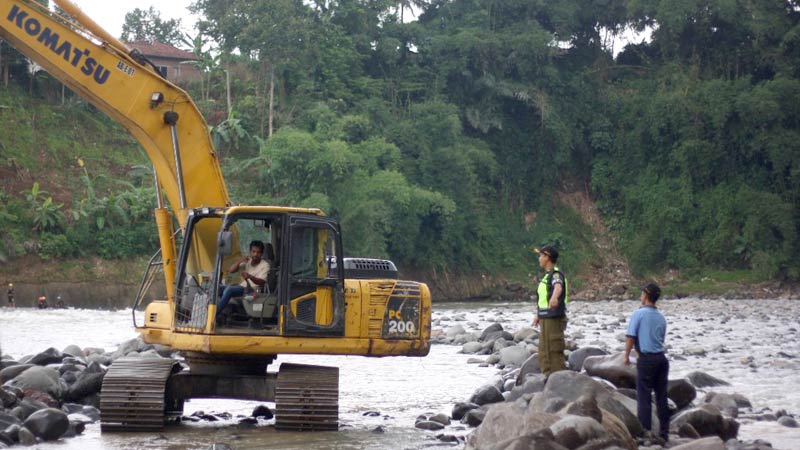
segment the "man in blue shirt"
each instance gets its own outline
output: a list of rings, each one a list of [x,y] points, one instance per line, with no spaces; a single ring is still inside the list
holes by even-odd
[[[665,318],[657,309],[655,305],[661,294],[660,287],[653,282],[642,288],[641,299],[641,307],[632,314],[626,333],[626,343],[624,364],[629,366],[631,349],[635,347],[639,356],[637,360],[637,405],[638,417],[645,430],[651,430],[651,392],[655,392],[656,407],[660,426],[659,435],[663,440],[668,441],[668,435],[670,414],[667,401],[667,391],[669,364],[664,354],[664,343],[667,325]]]

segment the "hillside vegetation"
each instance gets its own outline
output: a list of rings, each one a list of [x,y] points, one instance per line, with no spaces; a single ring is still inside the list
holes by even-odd
[[[626,259],[637,277],[682,270],[692,279],[708,274],[750,282],[800,278],[800,51],[800,5],[795,1],[757,3],[721,0],[686,2],[626,0],[603,2],[568,0],[556,2],[458,0],[409,2],[199,0],[194,6],[201,15],[197,35],[184,41],[158,28],[159,16],[127,24],[128,38],[159,38],[190,47],[202,59],[203,81],[187,86],[211,124],[231,192],[237,203],[319,206],[342,222],[347,254],[391,258],[404,267],[441,273],[486,274],[527,281],[534,262],[530,245],[553,242],[564,251],[563,265],[585,274],[605,273],[619,259]],[[27,254],[45,258],[140,258],[157,245],[150,217],[153,194],[146,160],[133,141],[115,125],[41,73],[31,77],[16,54],[10,60],[11,83],[0,90],[2,201],[6,206],[0,214],[3,260],[13,261]],[[648,37],[615,53],[626,30]],[[226,101],[226,71],[231,75],[230,108]]]

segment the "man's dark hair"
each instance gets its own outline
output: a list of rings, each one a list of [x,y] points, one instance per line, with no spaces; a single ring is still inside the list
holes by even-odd
[[[262,252],[262,255],[265,249],[265,245],[262,241],[258,240],[254,240],[250,243],[249,247],[251,250],[254,246],[255,247],[259,248]]]
[[[661,293],[661,289],[656,283],[650,283],[643,287],[642,289],[648,297],[648,299],[654,303],[660,298]]]

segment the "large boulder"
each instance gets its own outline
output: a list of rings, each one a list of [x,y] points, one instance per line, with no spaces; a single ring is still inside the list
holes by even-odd
[[[484,385],[476,390],[470,398],[468,402],[480,405],[486,405],[486,404],[502,402],[505,400],[498,387],[491,385]]]
[[[679,428],[685,423],[689,424],[702,436],[717,436],[726,441],[737,436],[739,426],[737,422],[731,419],[724,418],[721,412],[716,406],[709,404],[705,404],[698,407],[689,409],[682,412],[675,416],[671,421],[671,425]]]
[[[451,412],[451,416],[453,420],[460,420],[471,410],[479,408],[481,406],[474,403],[464,402],[460,402],[455,404]]]
[[[693,386],[694,385],[697,388],[701,388],[719,386],[726,386],[730,384],[726,381],[722,380],[700,371],[694,371],[685,376]]]
[[[527,394],[531,394],[543,391],[546,381],[546,377],[542,374],[529,374],[526,378],[525,382],[521,385],[515,385],[508,394],[506,398],[507,401],[513,401]]]
[[[36,436],[44,440],[56,440],[66,433],[69,428],[69,420],[67,414],[58,409],[52,408],[47,408],[36,412],[31,415],[25,420],[24,425]]]
[[[599,356],[606,355],[609,353],[601,348],[588,346],[590,347],[587,347],[580,348],[570,353],[568,357],[568,363],[569,369],[577,372],[581,372],[586,358],[592,356]]]
[[[566,415],[553,424],[549,427],[557,442],[570,449],[575,449],[587,443],[588,441],[600,438],[605,436],[606,431],[599,422],[589,417],[570,415]]]
[[[726,416],[734,418],[738,417],[738,405],[735,398],[732,394],[708,392],[702,402],[711,404],[715,406]]]
[[[496,444],[507,440],[521,437],[528,434],[532,434],[555,423],[560,419],[556,414],[538,413],[526,408],[524,402],[506,402],[490,407],[481,425],[469,438],[467,442],[467,449],[485,449],[494,448]]]
[[[616,392],[612,389],[583,373],[578,373],[571,371],[558,371],[550,375],[542,393],[535,396],[530,403],[530,408],[536,411],[547,411],[560,400],[564,403],[559,408],[585,395],[595,398],[599,407],[614,415],[625,425],[632,436],[639,436],[643,433],[643,429],[636,415],[637,407],[636,401]]]
[[[636,388],[636,368],[632,366],[624,364],[625,355],[623,351],[618,353],[609,355],[593,356],[586,357],[584,361],[583,366],[587,374],[601,378],[610,382],[616,387],[625,388]]]
[[[524,384],[528,376],[536,374],[541,374],[541,367],[538,359],[538,355],[534,353],[529,356],[522,364],[520,367],[520,370],[517,376],[516,383],[518,386]]]
[[[16,376],[34,366],[33,364],[15,364],[17,365],[10,366],[0,370],[0,384],[5,383],[10,380],[14,379]]]
[[[503,331],[503,326],[499,323],[493,323],[483,330],[479,338],[480,342],[486,341],[489,336],[495,333]]]
[[[474,354],[482,350],[483,345],[479,342],[472,341],[474,342],[468,342],[464,344],[463,344],[461,352],[467,354]]]
[[[523,347],[513,345],[500,349],[500,361],[499,363],[505,366],[521,367],[523,364],[530,356],[529,352]]]
[[[0,430],[5,429],[12,425],[22,425],[22,421],[17,417],[13,415],[0,411]]]
[[[467,332],[466,331],[462,325],[458,324],[446,330],[445,334],[450,340],[454,339],[456,336],[465,334]]]
[[[603,414],[594,397],[588,395],[584,395],[576,400],[568,404],[560,413],[580,416],[592,418],[599,423],[602,422]]]
[[[671,399],[679,410],[689,405],[696,398],[697,392],[694,386],[686,379],[668,380],[668,398]]]
[[[96,393],[100,392],[105,373],[97,373],[86,370],[79,375],[74,383],[68,389],[64,397],[68,401],[78,401],[83,398]]]
[[[534,433],[528,434],[522,436],[509,439],[499,442],[495,446],[490,448],[490,450],[570,450],[557,442],[549,429],[545,428]]]
[[[672,447],[670,450],[726,450],[725,443],[718,437],[706,437]]]
[[[44,351],[34,356],[30,359],[28,363],[38,365],[44,366],[50,364],[56,364],[61,362],[64,356],[61,352],[56,349],[51,347]]]
[[[72,344],[64,348],[62,352],[63,354],[72,356],[80,359],[84,359],[85,355],[83,351],[79,346]]]
[[[37,411],[48,408],[48,405],[39,401],[32,399],[28,398],[24,398],[9,412],[20,420],[24,420],[32,414]]]
[[[4,408],[11,408],[16,405],[19,399],[16,395],[9,391],[0,387],[0,411]]]
[[[28,389],[46,392],[56,399],[61,399],[64,389],[59,377],[59,371],[51,367],[33,366],[16,376],[16,377],[8,383],[13,386],[24,390]]]

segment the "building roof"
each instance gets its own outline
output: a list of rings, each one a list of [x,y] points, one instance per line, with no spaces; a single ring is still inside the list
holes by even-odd
[[[192,61],[197,61],[202,59],[192,53],[158,41],[151,40],[149,41],[138,41],[128,42],[127,44],[130,48],[139,50],[144,56],[151,57],[155,57],[175,59],[183,61],[191,60]]]

